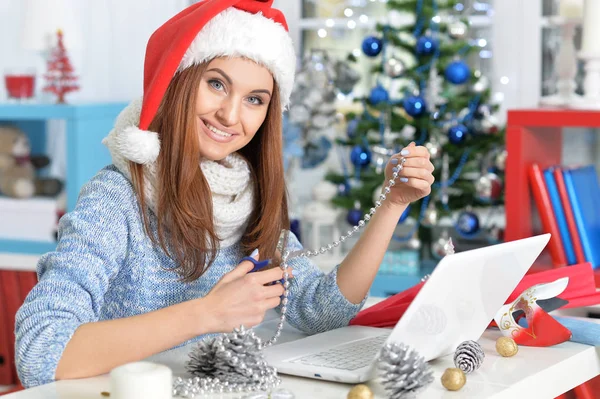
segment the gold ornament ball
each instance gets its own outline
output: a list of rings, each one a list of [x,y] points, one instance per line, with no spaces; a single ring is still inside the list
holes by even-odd
[[[508,337],[500,337],[496,342],[496,349],[499,354],[504,357],[511,357],[517,354],[518,350],[518,346],[512,338]]]
[[[347,396],[347,399],[373,399],[374,395],[370,388],[367,385],[361,384],[354,386],[350,391]]]
[[[466,381],[466,375],[461,369],[457,368],[447,368],[441,378],[442,385],[448,390],[453,391],[457,391],[461,389],[465,385]]]

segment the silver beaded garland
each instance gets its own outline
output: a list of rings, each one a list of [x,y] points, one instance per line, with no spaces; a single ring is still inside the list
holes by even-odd
[[[210,340],[203,340],[191,354],[188,364],[188,372],[194,377],[188,378],[176,377],[173,382],[173,397],[194,398],[199,395],[214,393],[245,392],[266,391],[275,388],[282,381],[278,378],[276,369],[267,365],[260,350],[275,343],[281,334],[286,318],[286,314],[289,302],[289,280],[288,263],[291,259],[313,257],[331,250],[339,245],[367,224],[390,192],[403,168],[406,159],[402,157],[399,164],[392,169],[393,174],[373,208],[360,220],[358,224],[331,244],[322,247],[317,250],[302,250],[291,252],[285,250],[289,231],[283,229],[277,247],[282,255],[280,266],[283,272],[283,283],[284,291],[281,302],[280,317],[275,333],[267,342],[263,342],[250,330],[246,329],[242,326],[231,333],[222,335]]]

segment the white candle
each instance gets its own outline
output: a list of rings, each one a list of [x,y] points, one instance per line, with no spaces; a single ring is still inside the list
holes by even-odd
[[[583,15],[583,0],[560,0],[559,11],[559,16],[569,19],[580,19]]]
[[[584,4],[583,21],[583,35],[581,53],[596,56],[600,56],[600,0],[585,0]]]
[[[165,366],[148,362],[136,362],[123,365],[114,369],[110,372],[111,388],[111,399],[172,399],[172,373],[171,369]]]

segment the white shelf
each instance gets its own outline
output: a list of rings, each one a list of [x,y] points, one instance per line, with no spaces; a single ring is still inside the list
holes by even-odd
[[[21,240],[26,240],[46,242],[53,242],[57,222],[58,200],[55,198],[35,197],[26,199],[20,199],[0,196],[0,232],[0,239]]]
[[[36,255],[21,254],[13,253],[0,253],[0,270],[32,271],[36,271],[38,262],[40,257]]]

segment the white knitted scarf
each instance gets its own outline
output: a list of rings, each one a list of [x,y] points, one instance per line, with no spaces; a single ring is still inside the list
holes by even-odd
[[[249,165],[239,154],[234,153],[219,161],[201,160],[200,166],[212,192],[213,212],[213,219],[215,230],[220,240],[220,247],[224,248],[238,242],[241,238],[247,226],[248,220],[253,208],[254,192]],[[137,151],[136,147],[138,143],[122,139],[123,132],[133,125],[137,125],[139,121],[141,102],[135,101],[126,108],[118,117],[114,128],[103,141],[110,151],[113,163],[127,178],[131,180],[128,162],[132,158],[131,153]],[[152,162],[144,165],[144,180],[145,200],[152,211],[156,214],[157,190],[156,163]]]

